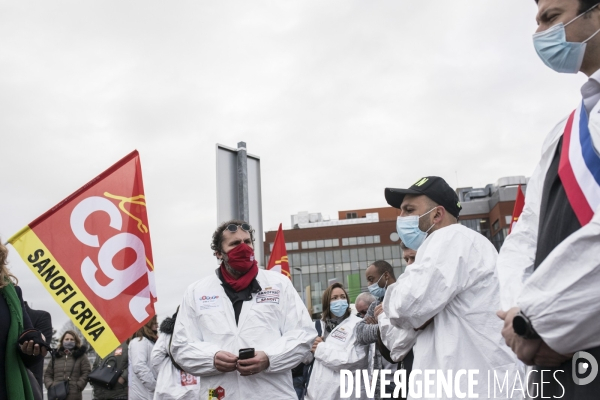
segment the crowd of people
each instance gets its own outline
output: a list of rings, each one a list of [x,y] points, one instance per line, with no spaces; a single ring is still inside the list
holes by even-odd
[[[364,371],[369,379],[381,371],[438,371],[480,370],[477,381],[454,380],[455,392],[489,398],[489,387],[499,381],[513,389],[526,370],[529,381],[521,382],[521,391],[503,391],[494,398],[558,398],[584,400],[597,398],[600,387],[596,363],[585,383],[575,378],[574,354],[585,353],[588,360],[600,359],[600,307],[597,284],[600,267],[600,138],[598,129],[600,112],[600,8],[597,0],[535,0],[539,8],[534,45],[543,62],[557,72],[584,73],[590,78],[582,88],[583,101],[570,117],[560,122],[547,138],[540,161],[529,182],[523,213],[498,253],[488,239],[458,223],[462,207],[456,194],[440,176],[423,177],[407,189],[385,188],[385,200],[399,211],[397,230],[408,266],[402,276],[395,276],[392,266],[380,259],[365,269],[368,291],[355,298],[355,311],[342,283],[334,283],[324,291],[322,317],[314,322],[288,277],[258,268],[254,253],[254,230],[246,221],[234,220],[221,224],[213,234],[211,248],[220,265],[214,272],[189,286],[176,313],[159,324],[155,316],[109,355],[90,364],[77,332],[65,331],[42,378],[40,364],[50,349],[46,320],[36,317],[39,327],[32,322],[34,311],[26,307],[18,281],[6,267],[7,249],[0,244],[0,400],[28,400],[40,398],[41,382],[48,389],[68,382],[67,399],[79,399],[91,372],[111,361],[121,373],[113,387],[94,386],[94,399],[312,399],[340,399],[344,371]],[[379,379],[373,389],[357,384],[353,398],[388,398],[398,383]],[[440,398],[455,398],[445,392]]]

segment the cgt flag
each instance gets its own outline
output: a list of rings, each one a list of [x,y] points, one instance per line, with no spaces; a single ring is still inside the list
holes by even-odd
[[[285,240],[283,234],[282,228],[282,224],[280,224],[276,235],[268,265],[266,270],[271,270],[282,273],[291,279],[287,253],[285,245]]]
[[[105,357],[143,325],[155,314],[154,307],[156,296],[151,245],[139,153],[134,151],[24,228],[8,240],[17,251],[26,264],[37,277],[101,357]]]
[[[517,191],[517,196],[515,202],[515,204],[513,210],[512,220],[510,226],[508,234],[510,234],[515,223],[517,222],[524,207],[525,198],[522,190],[521,185],[519,185]]]

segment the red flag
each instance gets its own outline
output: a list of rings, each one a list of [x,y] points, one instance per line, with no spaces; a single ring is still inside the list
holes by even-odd
[[[517,222],[524,207],[525,198],[521,188],[521,185],[518,186],[517,195],[513,211],[512,218],[508,234],[510,234],[515,223]]]
[[[280,224],[276,235],[268,265],[266,270],[271,270],[280,272],[286,276],[291,279],[290,269],[289,266],[287,253],[285,245],[285,241],[282,228],[282,224]]]
[[[26,264],[83,334],[99,355],[104,357],[117,347],[150,319],[155,314],[154,305],[156,298],[152,252],[139,154],[134,151],[24,228],[8,240],[18,252]]]

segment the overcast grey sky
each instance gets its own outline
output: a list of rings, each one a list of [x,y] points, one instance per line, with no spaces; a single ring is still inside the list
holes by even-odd
[[[534,0],[292,1],[102,1],[64,1],[0,2],[0,188],[0,236],[4,240],[135,148],[141,155],[157,279],[159,319],[173,313],[188,283],[207,275],[217,266],[208,247],[216,222],[215,142],[234,147],[238,141],[246,141],[250,153],[261,156],[264,228],[274,230],[280,222],[289,225],[290,215],[303,210],[336,216],[338,210],[386,206],[382,193],[385,186],[405,187],[425,175],[443,175],[452,186],[482,186],[506,175],[532,175],[546,133],[578,104],[584,76],[554,74],[538,58],[532,46],[536,8]],[[68,319],[13,251],[10,264],[33,308],[49,309],[58,328]]]

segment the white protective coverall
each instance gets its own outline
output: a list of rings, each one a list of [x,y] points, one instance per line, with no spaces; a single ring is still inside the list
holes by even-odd
[[[129,350],[130,372],[128,375],[129,385],[129,400],[153,400],[156,383],[156,378],[150,366],[151,355],[153,347],[153,343],[145,337],[141,338],[136,338],[132,339],[129,344]]]
[[[152,351],[151,360],[152,370],[157,377],[156,382],[156,387],[154,395],[154,400],[186,400],[199,399],[200,381],[200,377],[195,377],[179,370],[174,366],[168,354],[167,349],[172,334],[161,333]]]
[[[200,399],[209,399],[209,394],[220,388],[227,400],[278,399],[298,400],[292,381],[291,369],[303,361],[317,336],[317,332],[305,306],[288,278],[281,274],[260,269],[256,278],[262,288],[261,292],[252,294],[252,300],[244,301],[237,326],[232,304],[225,292],[217,275],[213,274],[191,285],[185,292],[174,330],[171,351],[176,362],[186,371],[200,377]],[[253,348],[257,351],[264,351],[269,359],[270,365],[266,370],[254,375],[242,376],[236,371],[225,373],[219,372],[214,365],[215,354],[222,349],[236,355],[243,348]]]
[[[431,233],[418,250],[415,263],[409,266],[395,284],[389,286],[384,301],[384,311],[393,325],[405,329],[414,329],[422,326],[433,317],[433,322],[419,333],[414,348],[413,374],[418,370],[432,369],[446,372],[451,369],[454,374],[459,370],[477,369],[475,392],[481,398],[488,398],[488,370],[493,384],[494,372],[501,383],[508,372],[508,383],[511,388],[518,369],[515,356],[505,344],[501,334],[503,323],[495,314],[500,304],[498,281],[495,272],[497,253],[490,241],[480,234],[460,224],[453,224]],[[467,393],[467,380],[464,375],[460,381],[460,393]],[[498,391],[495,399],[511,398],[505,391],[504,397]]]
[[[380,331],[381,341],[390,352],[391,359],[397,362],[401,361],[410,351],[414,345],[420,332],[410,328],[409,329],[399,328],[391,324],[390,320],[385,313],[381,313],[378,317],[378,323]]]
[[[591,221],[561,242],[544,260],[533,273],[537,244],[540,208],[544,180],[567,122],[566,117],[550,132],[543,145],[541,159],[528,183],[523,211],[501,248],[497,263],[497,272],[499,276],[503,311],[516,306],[529,318],[536,331],[548,346],[559,353],[566,354],[600,346],[600,291],[598,287],[600,280],[600,208],[596,209]],[[589,115],[589,128],[595,152],[600,152],[600,103],[596,103]]]
[[[355,370],[368,370],[368,351],[369,345],[361,345],[356,342],[355,326],[363,320],[352,313],[330,332],[323,342],[319,343],[314,354],[315,358],[305,400],[327,400],[340,399],[340,370],[345,369],[350,370],[354,376]],[[361,380],[361,392],[358,396],[353,387],[351,399],[365,398],[364,385]],[[326,327],[322,324],[323,333]]]

